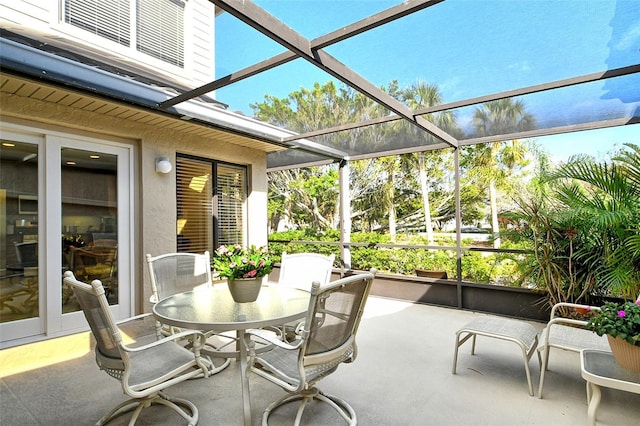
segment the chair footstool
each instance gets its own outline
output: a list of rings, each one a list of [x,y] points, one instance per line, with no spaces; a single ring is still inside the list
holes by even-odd
[[[475,343],[477,335],[514,342],[520,347],[523,355],[526,375],[529,389],[529,393],[532,397],[534,394],[529,367],[529,361],[536,349],[538,342],[538,334],[535,328],[531,325],[522,321],[498,317],[486,316],[480,316],[469,323],[456,332],[456,338],[453,361],[452,374],[456,374],[458,348],[471,338],[472,342],[471,355],[475,354]],[[539,365],[541,362],[540,355],[538,352],[538,357]]]

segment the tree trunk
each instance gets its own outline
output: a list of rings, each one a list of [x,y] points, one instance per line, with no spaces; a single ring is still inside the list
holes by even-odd
[[[428,243],[430,245],[434,245],[433,233],[433,229],[430,211],[430,206],[428,189],[427,184],[426,171],[424,163],[424,152],[419,152],[419,175],[422,194],[423,200],[423,205],[424,213],[425,221],[424,219]]]
[[[395,206],[394,187],[393,183],[393,179],[394,173],[390,172],[388,177],[387,188],[388,213],[388,217],[390,240],[393,244],[396,242],[396,226],[397,222]],[[393,171],[393,168],[390,169]]]
[[[491,217],[492,229],[494,240],[494,248],[500,248],[501,243],[499,233],[499,228],[497,206],[497,191],[495,186],[495,182],[491,179],[489,186],[490,201]]]

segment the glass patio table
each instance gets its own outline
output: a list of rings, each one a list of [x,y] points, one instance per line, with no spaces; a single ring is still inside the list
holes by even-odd
[[[238,355],[240,363],[240,377],[242,389],[244,424],[251,425],[250,395],[247,375],[247,349],[241,341],[246,329],[281,325],[294,320],[302,318],[306,315],[310,296],[309,292],[289,287],[274,285],[266,285],[261,288],[258,298],[255,302],[239,303],[234,301],[226,285],[218,283],[212,287],[196,289],[165,298],[153,306],[153,316],[162,323],[183,328],[220,332],[235,330],[239,342]],[[209,353],[219,358],[220,353]]]
[[[601,398],[601,386],[624,391],[640,394],[640,373],[625,369],[619,366],[610,352],[606,352],[588,349],[581,350],[581,375],[586,381],[586,385],[588,405],[588,424],[592,426],[596,426],[596,414]]]

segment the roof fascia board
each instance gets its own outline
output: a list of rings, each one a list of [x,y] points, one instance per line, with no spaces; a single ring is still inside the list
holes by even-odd
[[[194,123],[227,131],[284,148],[292,147],[290,143],[283,142],[283,138],[294,136],[294,132],[208,104],[193,100],[172,108],[162,109],[158,107],[158,103],[173,96],[164,89],[152,86],[28,46],[0,37],[0,69],[4,72],[10,72],[71,89],[117,101],[182,120],[193,120]],[[327,149],[310,141],[298,141],[295,146],[316,154],[339,160],[347,155],[334,149]]]
[[[300,57],[304,59],[387,108],[400,116],[415,126],[429,133],[452,146],[458,146],[455,138],[421,117],[416,117],[412,110],[341,63],[327,53],[320,49],[312,49],[309,41],[292,29],[250,1],[240,0],[211,0],[217,6],[225,10],[238,19],[282,45]]]
[[[293,165],[285,166],[281,166],[269,168],[266,169],[267,173],[272,172],[282,171],[300,168],[317,167],[332,164],[337,162],[333,160],[325,160],[323,161],[316,161],[304,163],[298,163]]]

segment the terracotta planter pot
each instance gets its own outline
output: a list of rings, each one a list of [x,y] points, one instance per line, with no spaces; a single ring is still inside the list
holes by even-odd
[[[248,278],[228,279],[228,286],[233,299],[235,302],[240,303],[254,302],[258,297],[264,278],[264,277],[259,278]]]
[[[612,352],[617,363],[621,367],[636,372],[640,372],[640,346],[634,346],[619,337],[613,338],[608,335],[607,336]]]

